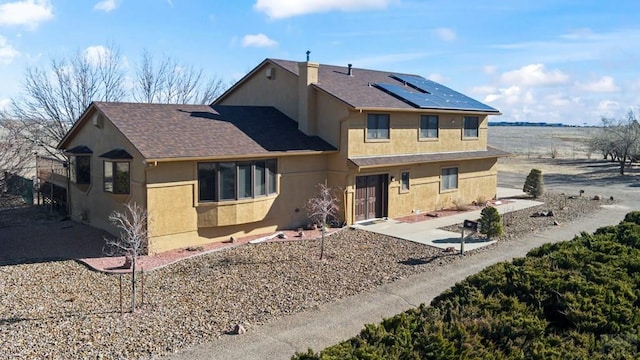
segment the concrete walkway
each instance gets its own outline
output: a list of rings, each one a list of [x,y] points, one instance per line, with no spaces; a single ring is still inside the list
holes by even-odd
[[[474,210],[448,216],[410,223],[397,221],[392,219],[368,222],[354,225],[352,227],[419,243],[443,249],[452,247],[459,252],[461,247],[461,232],[442,231],[441,228],[462,223],[466,220],[476,221],[480,216],[481,210]],[[543,203],[536,201],[510,198],[510,197],[525,195],[520,191],[504,188],[498,188],[498,199],[505,202],[495,206],[501,214],[533,207]],[[483,238],[471,236],[465,239],[464,250],[467,251],[494,244],[496,241],[487,241]]]
[[[614,189],[617,198],[623,198],[623,194],[627,195],[621,204],[605,206],[603,210],[586,217],[580,221],[567,224],[508,243],[498,243],[494,250],[470,255],[462,262],[444,265],[436,270],[420,274],[385,285],[371,291],[345,298],[336,302],[323,305],[314,310],[308,311],[277,320],[259,327],[252,327],[248,333],[237,336],[224,336],[209,343],[188,349],[180,353],[171,355],[167,359],[288,359],[296,352],[303,352],[310,348],[318,351],[324,348],[357,335],[366,323],[379,323],[383,319],[415,307],[422,303],[428,303],[436,296],[456,283],[492,264],[524,256],[529,250],[545,243],[561,241],[570,239],[584,231],[592,232],[600,227],[619,223],[627,212],[640,208],[640,196],[635,189],[630,191],[625,183]]]

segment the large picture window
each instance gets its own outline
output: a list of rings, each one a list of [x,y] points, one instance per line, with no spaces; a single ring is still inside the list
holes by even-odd
[[[104,161],[104,191],[116,194],[129,194],[130,190],[130,170],[129,172],[130,163],[121,161]]]
[[[477,117],[472,117],[468,116],[463,118],[463,129],[464,127],[463,137],[468,138],[477,138],[478,136],[479,122],[479,118]]]
[[[368,114],[367,121],[367,139],[371,140],[382,139],[390,139],[389,131],[390,127],[389,114]]]
[[[441,190],[450,190],[458,188],[458,168],[443,168],[441,171]]]
[[[199,201],[203,202],[210,201],[220,201],[250,198],[269,195],[277,193],[277,163],[276,159],[271,159],[267,160],[263,160],[236,162],[216,162],[198,163]]]
[[[430,139],[430,138],[434,139],[438,138],[439,120],[438,115],[421,115],[420,128],[420,138],[423,139]]]

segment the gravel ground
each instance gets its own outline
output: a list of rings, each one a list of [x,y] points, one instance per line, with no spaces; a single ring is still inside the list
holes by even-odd
[[[249,332],[256,325],[369,289],[420,272],[426,272],[447,262],[463,262],[476,252],[469,252],[464,256],[444,254],[438,249],[359,230],[343,229],[325,240],[325,260],[319,260],[320,240],[264,243],[233,248],[195,258],[144,274],[144,301],[138,293],[138,312],[120,315],[120,275],[108,275],[90,271],[73,261],[64,261],[0,267],[0,357],[16,359],[53,358],[147,358],[208,341],[233,329],[235,324],[242,324]],[[584,198],[567,201],[567,206],[553,218],[533,218],[529,216],[537,209],[529,209],[511,214],[503,241],[517,239],[518,235],[552,227],[554,220],[564,223],[596,210],[604,202]],[[547,203],[539,208],[556,210],[560,195],[548,194],[541,199]],[[130,277],[126,274],[122,278],[125,310],[130,301]],[[477,251],[491,251],[491,246]]]

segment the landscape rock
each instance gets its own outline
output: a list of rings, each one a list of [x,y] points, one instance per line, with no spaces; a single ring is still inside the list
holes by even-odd
[[[239,324],[236,324],[233,331],[235,333],[233,334],[241,335],[246,333],[246,330],[243,325]]]
[[[444,264],[458,264],[462,267],[482,252],[497,251],[522,237],[553,226],[551,219],[530,217],[531,211],[538,211],[558,203],[559,196],[549,193],[538,200],[547,203],[536,208],[513,212],[506,215],[510,224],[496,244],[466,252],[466,256],[444,256],[441,249],[355,229],[341,231],[326,237],[324,249],[328,262],[317,261],[320,250],[320,239],[266,242],[248,246],[237,246],[184,260],[144,274],[144,305],[139,301],[136,314],[126,313],[130,299],[130,274],[105,274],[90,270],[74,261],[56,261],[3,266],[0,281],[0,316],[4,320],[0,328],[0,358],[32,359],[59,358],[149,359],[214,340],[240,324],[256,326],[376,288],[384,284],[419,273],[434,271]],[[605,202],[596,202],[584,197],[568,203],[566,209],[556,214],[554,219],[560,223],[568,223],[596,210]],[[124,315],[120,314],[119,291],[120,278],[122,282]],[[434,259],[434,261],[408,264],[407,259]],[[459,232],[459,223],[452,231]]]

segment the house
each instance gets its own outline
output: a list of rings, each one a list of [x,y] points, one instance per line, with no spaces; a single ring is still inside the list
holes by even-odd
[[[499,111],[439,84],[414,75],[293,61],[266,59],[229,89],[210,106],[93,102],[58,145],[70,158],[69,204],[71,218],[113,232],[108,216],[114,210],[121,210],[123,202],[134,201],[143,205],[149,212],[149,252],[154,253],[242,236],[298,227],[307,223],[306,202],[323,182],[340,191],[341,220],[348,224],[375,218],[398,217],[450,206],[455,202],[469,203],[479,198],[488,199],[496,197],[497,159],[508,154],[487,145],[488,115],[500,115]]]

